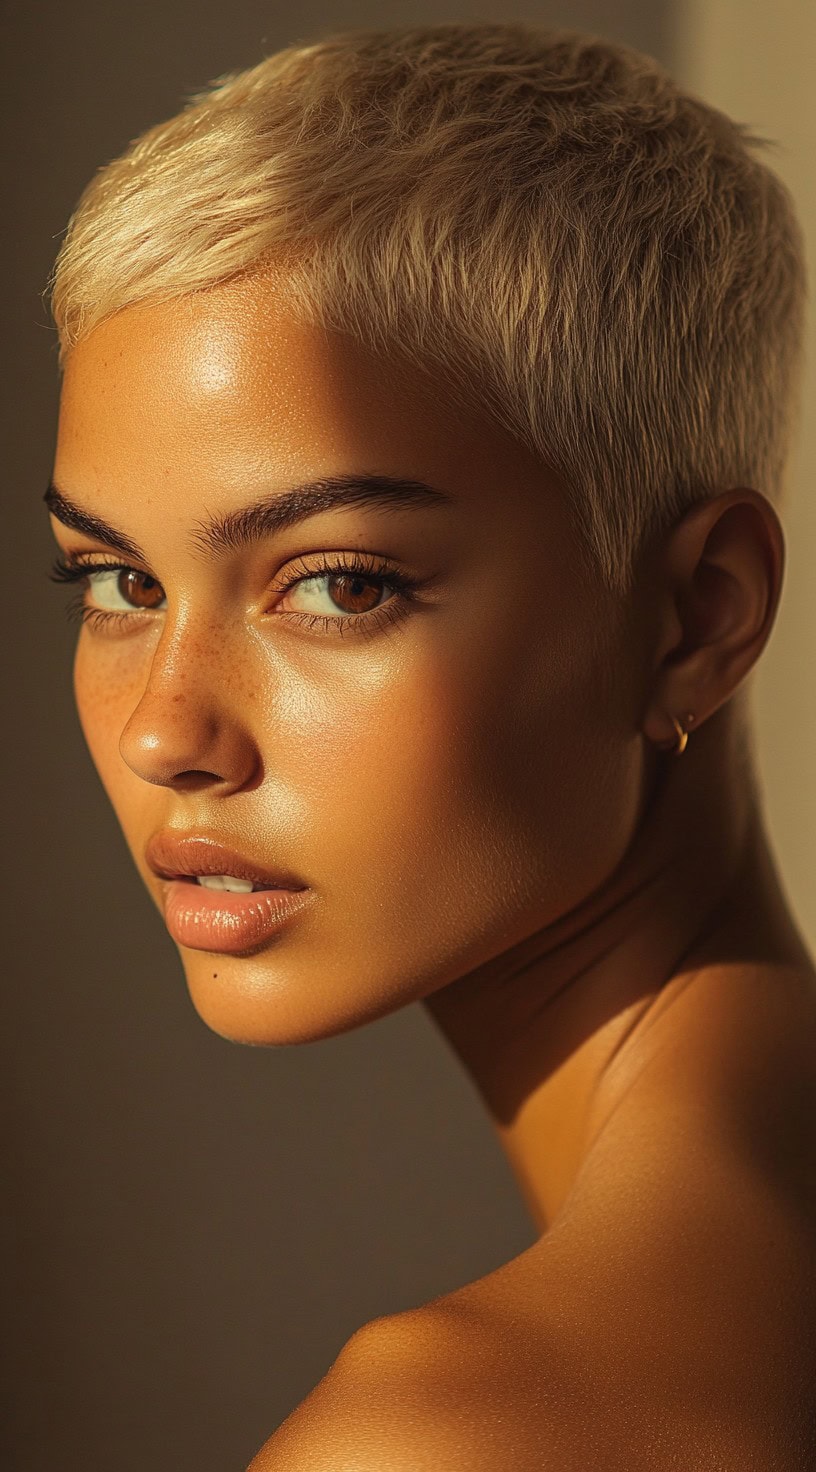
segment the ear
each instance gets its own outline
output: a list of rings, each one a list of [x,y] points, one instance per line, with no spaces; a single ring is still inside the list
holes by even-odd
[[[642,731],[658,747],[676,738],[672,715],[688,730],[691,713],[694,730],[730,698],[757,660],[771,633],[781,593],[785,563],[784,533],[778,515],[766,497],[751,488],[731,489],[690,509],[662,543],[657,555],[651,695]]]

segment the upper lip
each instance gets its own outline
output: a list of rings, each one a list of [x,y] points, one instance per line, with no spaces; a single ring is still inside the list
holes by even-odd
[[[302,889],[307,887],[299,877],[279,865],[271,866],[239,853],[205,834],[188,833],[182,834],[175,830],[166,829],[153,834],[146,845],[145,854],[147,864],[157,876],[166,879],[204,875],[230,875],[272,888]]]

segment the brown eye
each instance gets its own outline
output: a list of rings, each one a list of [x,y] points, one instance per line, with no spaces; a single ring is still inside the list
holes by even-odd
[[[150,576],[134,569],[126,569],[118,573],[117,590],[122,597],[132,602],[134,607],[152,609],[160,604],[164,596],[160,584]]]
[[[368,612],[378,604],[382,591],[374,586],[375,580],[352,574],[339,574],[326,579],[329,595],[345,612],[356,613]]]
[[[97,566],[86,571],[89,593],[88,606],[112,613],[121,614],[137,611],[151,611],[160,607],[164,599],[164,593],[160,584],[148,574],[126,566],[105,568]]]
[[[293,612],[334,617],[344,614],[351,616],[370,612],[383,602],[383,593],[389,586],[388,580],[381,576],[342,570],[334,572],[329,570],[296,579],[287,592],[285,601]]]

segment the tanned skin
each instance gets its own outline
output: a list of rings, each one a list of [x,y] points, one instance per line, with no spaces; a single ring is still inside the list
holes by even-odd
[[[211,1029],[242,1042],[278,1044],[328,1037],[421,999],[475,1081],[541,1235],[518,1259],[430,1304],[362,1326],[320,1383],[253,1459],[252,1472],[654,1469],[802,1469],[815,1464],[816,1290],[816,974],[773,860],[745,729],[747,681],[773,629],[783,580],[784,538],[776,512],[756,488],[729,487],[644,547],[631,598],[614,600],[587,565],[559,478],[486,416],[455,408],[435,371],[377,358],[349,338],[297,325],[273,279],[245,278],[175,302],[131,306],[95,328],[67,358],[53,480],[66,498],[127,534],[146,557],[119,559],[160,584],[166,601],[143,599],[126,634],[82,627],[75,660],[75,695],[88,746],[148,892],[161,909],[161,884],[145,864],[144,844],[158,828],[194,829],[300,873],[318,896],[307,917],[251,955],[178,948],[193,1003]],[[334,507],[252,545],[205,557],[191,539],[204,520],[320,477],[367,473],[422,480],[446,493],[444,504]],[[328,622],[350,617],[336,584],[275,590],[291,576],[318,572],[321,555],[358,551],[387,562],[417,583],[397,618],[340,631]],[[60,548],[116,560],[116,549],[51,517]],[[385,575],[372,591],[379,621],[394,594]],[[683,755],[671,755],[675,715],[691,733]]]

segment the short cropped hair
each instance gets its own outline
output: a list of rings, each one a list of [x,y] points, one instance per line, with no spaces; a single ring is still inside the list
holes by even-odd
[[[443,401],[474,408],[506,429],[561,479],[587,559],[612,593],[628,594],[640,550],[693,504],[731,486],[752,486],[780,505],[792,435],[799,425],[806,285],[804,236],[788,188],[751,150],[779,146],[680,88],[654,58],[596,35],[519,23],[443,24],[344,30],[279,50],[248,70],[226,73],[189,96],[178,115],[147,130],[89,181],[70,219],[47,287],[59,336],[59,361],[102,320],[128,305],[172,298],[274,268],[300,321],[351,334],[378,352],[411,360],[433,376]]]

